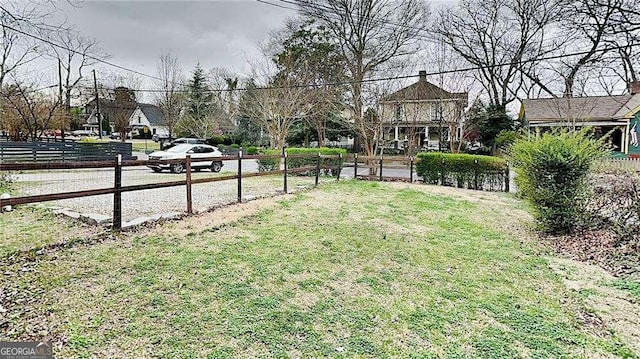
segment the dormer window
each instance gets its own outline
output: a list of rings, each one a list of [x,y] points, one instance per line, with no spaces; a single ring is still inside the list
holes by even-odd
[[[395,117],[396,121],[401,121],[402,119],[402,104],[396,104],[395,111]]]

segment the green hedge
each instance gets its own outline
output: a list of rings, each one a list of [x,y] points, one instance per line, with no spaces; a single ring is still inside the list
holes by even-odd
[[[310,157],[300,158],[287,158],[287,167],[292,169],[309,166],[315,166],[317,161],[316,155],[319,153],[322,155],[337,155],[342,154],[344,158],[347,153],[345,149],[333,148],[326,148],[287,148],[286,150],[289,157],[295,155],[307,155]],[[259,159],[258,161],[259,171],[270,171],[279,168],[280,159]],[[339,158],[331,159],[322,159],[321,167],[337,167],[340,163]],[[265,149],[267,150],[262,150],[260,154],[267,155],[277,155],[282,153],[282,151],[278,149]]]
[[[448,185],[454,185],[461,188],[492,189],[502,189],[502,186],[505,182],[505,178],[507,163],[505,159],[491,156],[466,154],[456,154],[433,152],[426,152],[417,154],[416,173],[424,179],[425,183]]]

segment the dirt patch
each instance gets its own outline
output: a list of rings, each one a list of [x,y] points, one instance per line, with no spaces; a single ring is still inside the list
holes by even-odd
[[[169,234],[181,237],[190,233],[198,233],[208,229],[215,228],[230,224],[236,222],[242,218],[254,215],[262,210],[273,206],[280,201],[290,199],[295,195],[289,194],[275,197],[262,198],[240,204],[238,203],[224,206],[208,212],[186,217],[178,221],[163,224],[159,226],[152,226],[141,231],[146,235],[150,235]]]
[[[569,258],[597,265],[605,269],[615,276],[621,276],[640,280],[640,253],[630,249],[618,241],[615,234],[610,231],[604,230],[593,230],[577,234],[561,236],[540,236],[541,240],[554,248],[558,252]]]

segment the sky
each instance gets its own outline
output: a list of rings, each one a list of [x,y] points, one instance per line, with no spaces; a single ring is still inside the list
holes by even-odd
[[[86,0],[72,0],[60,1],[54,0],[56,10],[48,20],[52,23],[65,22],[85,37],[97,39],[105,53],[109,54],[109,62],[157,77],[157,63],[161,53],[169,52],[178,57],[187,78],[198,62],[206,70],[222,68],[243,77],[250,76],[251,64],[261,57],[260,47],[268,38],[270,33],[282,27],[287,18],[296,16],[296,11],[284,8],[294,6],[277,0],[261,0],[281,6],[273,6],[257,0],[205,0],[197,1],[175,0],[104,1]],[[95,68],[100,82],[105,82],[111,85],[122,85],[134,88],[153,88],[153,79],[129,74],[136,79],[113,84],[113,73],[128,74],[103,64],[97,64],[86,69],[84,74],[85,85],[91,84],[91,69]],[[57,64],[49,58],[28,65],[26,77],[42,86],[47,86],[58,82]],[[439,0],[430,2],[432,10],[444,4],[451,5],[455,0]],[[143,92],[144,100],[153,94]]]
[[[155,75],[157,62],[161,52],[170,52],[179,58],[184,69],[188,74],[199,62],[205,69],[218,68],[225,68],[239,74],[247,74],[249,70],[249,61],[260,56],[259,44],[265,41],[270,31],[274,31],[281,26],[286,18],[296,15],[294,11],[272,6],[253,0],[193,1],[89,1],[80,2],[76,7],[65,3],[58,7],[58,12],[55,16],[59,19],[66,18],[68,23],[75,25],[75,29],[85,36],[98,39],[102,47],[110,56],[109,61],[148,74]]]

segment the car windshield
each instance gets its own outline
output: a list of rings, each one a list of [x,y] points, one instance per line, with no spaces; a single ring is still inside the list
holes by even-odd
[[[166,150],[167,152],[176,153],[182,153],[186,152],[192,148],[194,146],[187,144],[180,144]]]

